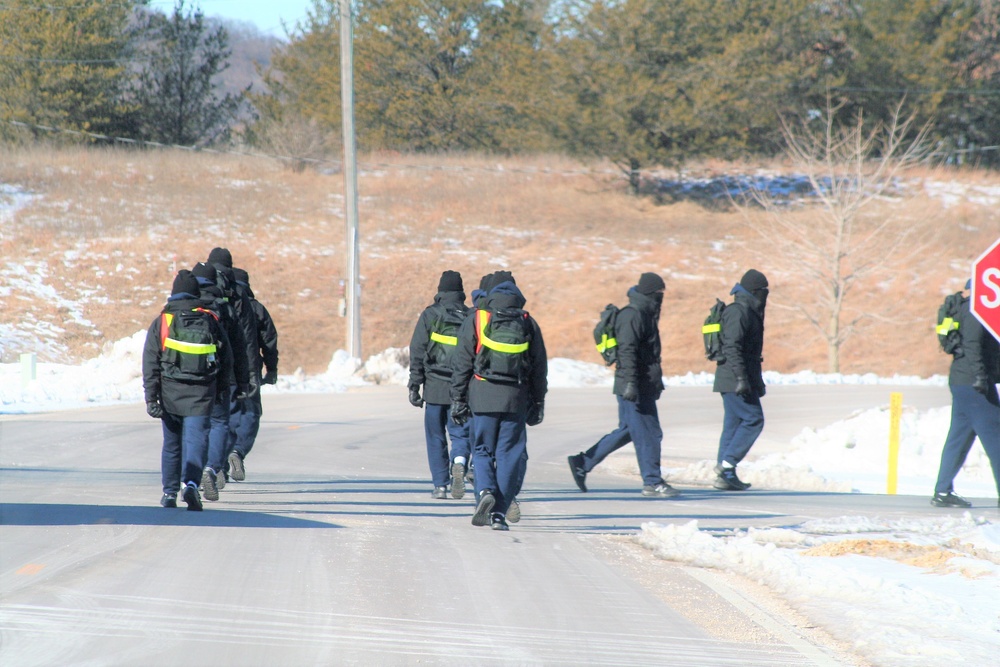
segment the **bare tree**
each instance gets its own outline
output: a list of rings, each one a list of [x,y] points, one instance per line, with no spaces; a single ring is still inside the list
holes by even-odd
[[[913,114],[903,119],[901,102],[886,122],[867,124],[860,111],[849,125],[838,123],[839,107],[828,102],[825,111],[797,123],[781,118],[787,154],[796,172],[808,179],[812,204],[806,204],[814,215],[804,215],[763,188],[755,187],[740,207],[748,216],[756,203],[764,213],[754,217],[754,227],[767,241],[770,256],[786,263],[811,287],[808,297],[793,306],[819,333],[827,345],[829,372],[839,372],[841,348],[866,319],[879,317],[867,312],[853,313],[844,308],[859,283],[879,274],[891,272],[927,243],[914,237],[919,231],[911,222],[892,216],[883,206],[873,212],[869,205],[897,193],[901,173],[924,159],[927,152],[925,137],[927,128],[913,130]]]
[[[329,155],[335,155],[339,142],[339,136],[321,128],[315,120],[308,119],[289,109],[281,109],[278,113],[261,116],[249,130],[247,137],[254,146],[269,153],[296,173],[304,171],[308,166],[329,161]]]

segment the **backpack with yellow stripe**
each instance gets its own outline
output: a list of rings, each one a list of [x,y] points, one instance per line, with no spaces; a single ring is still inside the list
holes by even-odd
[[[617,317],[620,310],[615,304],[608,304],[601,313],[597,324],[594,329],[593,334],[596,348],[607,366],[615,364],[617,360],[617,342],[615,330]]]
[[[163,377],[178,381],[204,383],[213,380],[219,371],[217,341],[211,323],[213,318],[218,319],[212,311],[202,308],[162,313],[160,326],[161,358],[161,370]]]
[[[433,308],[433,318],[430,324],[430,330],[429,339],[424,359],[424,369],[426,374],[440,379],[449,380],[451,376],[451,358],[458,342],[458,331],[468,315],[468,307],[463,304],[436,304]]]
[[[703,338],[706,360],[722,363],[726,360],[722,353],[721,326],[722,314],[727,305],[722,301],[716,298],[716,302],[712,307],[708,316],[705,320],[702,329]]]
[[[961,291],[947,296],[939,308],[937,318],[936,332],[942,350],[957,357],[963,356],[962,347],[962,338],[959,326],[959,316],[964,298]]]
[[[529,361],[527,353],[530,347],[531,337],[527,311],[519,308],[498,308],[492,310],[478,309],[475,314],[476,354],[474,365],[475,376],[480,379],[503,383],[520,384],[526,383],[529,376]]]

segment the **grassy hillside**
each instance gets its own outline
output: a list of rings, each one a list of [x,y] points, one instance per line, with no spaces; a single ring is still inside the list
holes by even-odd
[[[794,308],[809,287],[738,212],[710,210],[690,201],[665,205],[626,195],[621,180],[602,167],[581,175],[582,165],[560,158],[508,159],[365,156],[359,181],[363,355],[407,345],[416,316],[432,299],[441,270],[460,270],[470,293],[483,274],[502,268],[512,270],[544,332],[550,355],[599,362],[590,337],[598,313],[607,302],[625,303],[625,292],[643,271],[658,271],[667,281],[662,330],[666,374],[714,369],[703,358],[699,327],[715,297],[723,297],[747,267],[763,270],[771,280],[764,368],[784,372],[826,369],[826,346]],[[267,159],[177,152],[129,152],[89,149],[7,151],[0,154],[0,352],[5,363],[35,349],[44,360],[76,361],[96,355],[103,344],[146,328],[168,294],[175,270],[205,259],[213,246],[228,247],[277,323],[284,371],[322,372],[335,350],[345,347],[346,321],[336,313],[346,263],[341,174],[294,173]],[[961,288],[970,263],[1000,232],[999,177],[985,173],[940,171],[920,174],[909,196],[878,202],[885,214],[901,217],[934,240],[891,272],[856,292],[854,304],[876,316],[842,351],[842,372],[927,375],[946,372],[949,360],[938,351],[932,321],[943,294]]]

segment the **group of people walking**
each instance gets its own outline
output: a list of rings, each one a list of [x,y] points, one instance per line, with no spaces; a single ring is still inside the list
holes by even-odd
[[[527,301],[509,270],[483,275],[467,306],[462,275],[450,270],[442,272],[433,301],[419,315],[410,342],[409,403],[424,410],[424,433],[434,499],[463,498],[467,482],[473,485],[476,501],[471,523],[504,531],[520,519],[519,495],[527,469],[527,427],[542,423],[547,389],[547,357],[542,330],[525,308]],[[177,273],[165,308],[149,327],[143,354],[143,381],[147,414],[162,421],[163,441],[161,463],[164,507],[176,507],[179,494],[190,510],[202,510],[202,499],[217,500],[227,481],[245,479],[245,460],[254,444],[262,412],[259,386],[276,383],[278,362],[277,330],[266,308],[253,296],[247,272],[234,266],[230,251],[215,247],[204,262]],[[613,393],[618,406],[618,426],[585,451],[567,456],[573,482],[585,493],[587,475],[611,453],[633,442],[642,479],[641,496],[672,499],[681,493],[662,478],[660,464],[662,436],[656,402],[664,391],[659,326],[665,283],[657,273],[647,272],[627,292],[628,304],[617,310],[610,339],[615,348]],[[764,427],[762,356],[768,284],[765,274],[750,268],[731,289],[732,305],[721,307],[717,326],[719,351],[709,356],[717,363],[713,391],[721,395],[724,411],[713,486],[721,491],[745,491],[751,487],[736,474]],[[961,345],[954,345],[949,384],[953,398],[952,419],[931,504],[940,507],[968,507],[972,504],[954,492],[954,480],[978,435],[987,451],[1000,492],[1000,345],[971,314],[967,296],[950,326],[962,332]]]
[[[463,280],[458,272],[446,271],[442,274],[434,300],[419,316],[410,344],[409,398],[412,405],[425,408],[424,421],[428,460],[434,485],[433,498],[446,498],[449,485],[452,498],[462,499],[469,468],[477,502],[471,523],[502,531],[521,518],[517,499],[527,468],[527,427],[542,423],[547,385],[547,356],[541,328],[524,308],[526,301],[510,271],[499,271],[482,277],[478,289],[472,292],[473,309],[466,307]]]
[[[153,320],[147,332],[142,361],[144,394],[148,416],[161,420],[163,437],[161,456],[162,497],[159,503],[166,508],[177,507],[179,494],[189,510],[202,511],[202,497],[215,502],[228,481],[245,480],[245,460],[256,442],[262,410],[259,388],[263,384],[276,384],[278,376],[278,337],[274,323],[265,306],[255,298],[247,271],[233,266],[233,257],[227,248],[213,248],[205,262],[199,262],[191,269],[178,270],[163,311]]]
[[[425,438],[435,498],[464,496],[466,468],[471,456],[477,504],[471,523],[504,530],[521,516],[516,499],[523,482],[528,458],[525,427],[542,423],[547,382],[547,360],[541,330],[523,307],[526,302],[509,271],[484,276],[472,296],[473,308],[466,308],[461,276],[452,270],[443,272],[433,303],[420,314],[410,344],[409,398],[412,405],[425,408]],[[610,454],[633,441],[643,482],[642,496],[667,499],[680,493],[661,477],[660,460],[662,437],[656,403],[663,390],[659,320],[666,283],[658,274],[647,271],[627,293],[629,304],[617,311],[613,333],[616,363],[613,390],[618,403],[619,426],[586,451],[568,457],[572,477],[581,491],[587,492],[586,475]],[[751,486],[738,478],[736,469],[763,430],[764,419],[760,399],[765,394],[761,356],[768,283],[763,273],[750,269],[732,289],[735,307],[724,309],[720,325],[724,342],[713,389],[722,395],[725,416],[718,454],[716,489],[742,492]]]

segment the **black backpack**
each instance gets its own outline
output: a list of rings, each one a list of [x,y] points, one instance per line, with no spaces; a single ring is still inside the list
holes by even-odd
[[[721,325],[722,314],[727,305],[722,301],[716,298],[716,303],[711,307],[709,315],[704,321],[702,329],[706,360],[722,363],[726,360],[722,354]]]
[[[962,292],[957,292],[946,297],[938,310],[936,331],[940,345],[943,351],[958,357],[962,356],[962,339],[958,320],[964,298]]]
[[[594,339],[597,350],[604,360],[607,367],[617,362],[617,343],[615,331],[616,320],[620,310],[615,304],[608,304],[601,313],[593,332]]]
[[[178,381],[205,383],[215,378],[219,369],[217,358],[217,343],[211,322],[216,317],[214,313],[203,308],[162,313],[160,329],[161,345],[161,370],[163,377]]]
[[[430,339],[427,346],[424,361],[424,366],[426,374],[446,380],[451,378],[450,358],[457,345],[459,328],[468,317],[468,308],[463,304],[448,307],[439,303],[435,308],[435,316],[431,324]]]
[[[519,308],[498,308],[493,310],[478,309],[475,314],[476,340],[476,356],[474,366],[475,375],[484,379],[497,382],[523,384],[527,381],[529,373],[529,363],[527,355],[531,338],[527,312]]]

